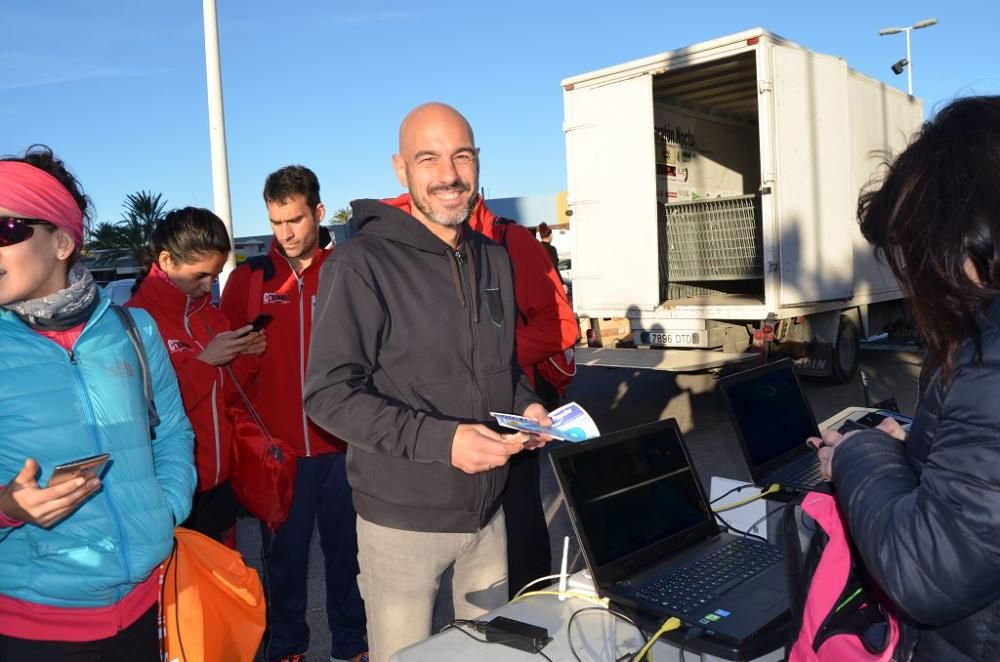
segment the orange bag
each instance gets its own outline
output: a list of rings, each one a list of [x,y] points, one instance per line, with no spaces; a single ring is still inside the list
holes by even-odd
[[[261,582],[256,570],[246,565],[241,554],[201,534],[181,527],[176,527],[174,551],[161,567],[162,586],[160,606],[161,627],[160,632],[162,648],[166,662],[252,662],[265,630],[266,608]]]

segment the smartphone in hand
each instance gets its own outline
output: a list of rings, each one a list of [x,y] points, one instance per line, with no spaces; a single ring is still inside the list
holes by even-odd
[[[273,319],[273,316],[265,313],[260,313],[250,324],[252,327],[251,332],[259,332],[265,328]]]
[[[55,467],[47,485],[49,487],[68,481],[80,476],[85,472],[90,472],[99,477],[110,458],[110,454],[104,453],[98,455],[87,457],[61,464]]]

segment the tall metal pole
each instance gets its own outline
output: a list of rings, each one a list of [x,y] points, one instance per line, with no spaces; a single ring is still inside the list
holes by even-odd
[[[905,28],[906,40],[907,63],[908,85],[908,95],[912,97],[913,93],[912,76],[913,67],[910,44],[910,38],[911,28]]]
[[[214,212],[223,221],[232,242],[234,237],[232,222],[225,129],[216,0],[203,0],[207,89],[212,170]],[[220,288],[224,288],[229,272],[236,267],[235,250],[231,250],[220,278]]]

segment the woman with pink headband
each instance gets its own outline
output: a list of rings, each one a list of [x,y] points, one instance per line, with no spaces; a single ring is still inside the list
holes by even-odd
[[[193,459],[193,434],[182,405],[174,371],[153,321],[144,311],[130,310],[144,347],[159,421],[151,419],[144,391],[140,358],[115,310],[78,259],[89,204],[75,179],[48,148],[35,146],[22,157],[0,158],[0,361],[0,660],[48,661],[65,659],[159,661],[157,622],[158,567],[172,552],[174,526],[188,516],[196,478]],[[105,453],[110,458],[104,468],[50,481],[57,466]]]

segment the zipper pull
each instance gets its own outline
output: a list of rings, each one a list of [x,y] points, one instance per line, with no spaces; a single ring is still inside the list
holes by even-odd
[[[460,266],[464,267],[465,262],[464,258],[462,254],[459,250],[454,250],[454,256],[457,262]]]
[[[75,366],[77,364],[77,360],[75,354],[72,349],[67,350],[67,351],[70,363]]]

